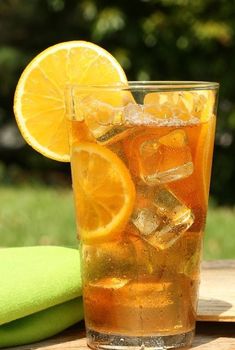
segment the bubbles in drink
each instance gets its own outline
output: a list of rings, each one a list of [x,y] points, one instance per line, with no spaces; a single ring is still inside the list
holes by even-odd
[[[117,281],[125,275],[125,279],[129,279],[131,275],[133,275],[135,267],[135,249],[133,245],[128,241],[112,241],[100,244],[94,245],[89,245],[83,244],[82,251],[82,261],[84,262],[83,269],[83,274],[84,278],[94,282],[94,283],[101,278],[108,277],[115,277]],[[126,270],[129,273],[125,273]]]
[[[88,317],[89,324],[99,325],[99,329],[103,330],[107,329],[116,330],[125,320],[123,328],[126,333],[133,332],[133,329],[140,334],[144,331],[148,334],[154,334],[157,326],[158,331],[169,332],[169,329],[180,330],[186,326],[189,322],[193,322],[195,317],[193,308],[191,302],[187,312],[183,312],[185,309],[185,300],[191,300],[190,289],[190,279],[180,274],[176,274],[172,280],[156,280],[154,276],[148,275],[139,281],[133,279],[130,281],[123,280],[108,279],[104,279],[95,284],[90,284],[89,287],[85,287],[84,300]]]
[[[138,119],[140,123],[144,118],[144,113],[143,115],[144,108],[143,110],[143,105],[135,103],[130,103],[126,105],[123,110],[124,117],[126,122],[130,121],[131,122],[136,121],[134,120]]]

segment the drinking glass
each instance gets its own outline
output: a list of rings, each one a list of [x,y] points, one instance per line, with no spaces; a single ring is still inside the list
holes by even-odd
[[[83,294],[87,340],[89,347],[96,349],[123,349],[130,347],[137,349],[141,348],[168,349],[183,348],[191,345],[195,328],[203,234],[206,220],[216,118],[218,84],[207,82],[159,82],[132,82],[100,86],[71,85],[66,88],[66,100],[70,129],[71,166],[78,236],[80,244],[83,284]]]

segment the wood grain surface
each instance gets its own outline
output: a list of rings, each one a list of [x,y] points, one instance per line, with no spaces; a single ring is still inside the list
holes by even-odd
[[[202,269],[199,306],[198,313],[198,319],[195,338],[193,344],[192,349],[199,350],[235,350],[235,323],[230,321],[235,321],[235,260],[203,262]],[[7,350],[64,350],[69,349],[88,350],[86,342],[84,327],[84,323],[82,322],[54,337],[38,343],[11,348]],[[215,322],[209,322],[204,320],[210,320]]]
[[[197,319],[203,321],[214,321],[231,322],[235,322],[235,260],[216,260],[218,261],[203,262],[202,266],[201,281],[199,297],[199,302],[197,315]]]

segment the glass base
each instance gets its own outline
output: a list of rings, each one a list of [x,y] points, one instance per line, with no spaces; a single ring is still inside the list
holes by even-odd
[[[160,335],[152,336],[122,336],[118,335],[101,333],[88,329],[87,330],[87,343],[90,348],[95,349],[99,349],[130,350],[128,349],[135,350],[153,349],[155,350],[178,349],[185,349],[191,346],[194,335],[194,331],[190,331],[186,333],[178,334],[174,335],[158,336]]]

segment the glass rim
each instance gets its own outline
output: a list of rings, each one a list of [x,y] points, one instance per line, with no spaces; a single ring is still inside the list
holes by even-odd
[[[89,84],[67,84],[65,89],[80,90],[95,90],[120,91],[141,91],[145,90],[158,91],[178,91],[211,90],[218,90],[219,86],[218,82],[194,81],[129,81],[125,82],[121,82],[108,84],[93,84],[95,85]]]

